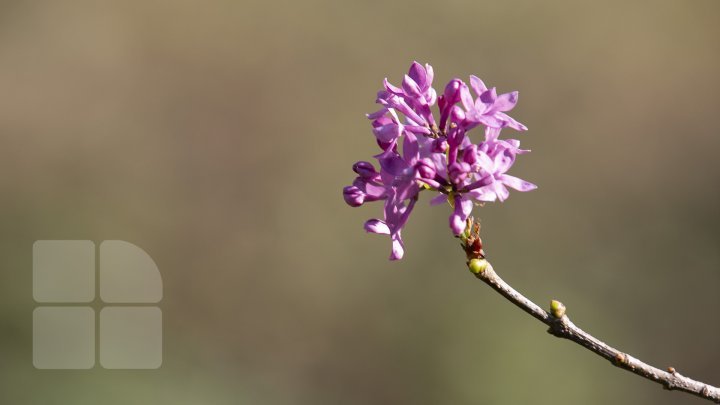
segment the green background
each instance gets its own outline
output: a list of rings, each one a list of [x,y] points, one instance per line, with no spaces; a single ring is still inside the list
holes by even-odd
[[[0,3],[0,338],[0,404],[14,404],[700,404],[702,400],[671,391],[621,370],[575,345],[549,336],[543,326],[508,303],[466,272],[462,253],[447,227],[448,207],[429,207],[423,195],[405,231],[406,259],[389,263],[389,240],[362,231],[363,220],[381,215],[379,203],[352,210],[343,203],[340,189],[352,181],[351,164],[377,152],[364,112],[375,111],[374,97],[385,75],[397,85],[413,59],[434,65],[439,90],[451,77],[475,74],[503,92],[520,90],[520,102],[512,115],[531,129],[517,136],[534,152],[520,158],[511,173],[538,184],[539,189],[475,211],[482,219],[485,249],[496,270],[515,287],[545,307],[552,297],[564,302],[577,325],[619,348],[662,368],[673,365],[680,373],[720,385],[720,166],[717,156],[720,151],[720,2],[713,0],[669,1],[275,1],[4,1]],[[164,278],[164,365],[157,371],[47,371],[32,367],[32,243],[40,239],[128,240],[152,255]]]

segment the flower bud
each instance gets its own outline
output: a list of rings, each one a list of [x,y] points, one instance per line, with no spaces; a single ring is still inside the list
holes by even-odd
[[[456,105],[454,105],[451,110],[451,122],[460,123],[465,120],[466,115],[462,108]]]
[[[551,313],[555,318],[561,318],[565,315],[566,311],[566,308],[564,304],[559,301],[555,300],[552,300],[550,305]]]
[[[375,119],[371,122],[372,127],[376,128],[384,126],[393,123],[392,119],[386,116],[382,116]]]
[[[458,184],[462,182],[467,176],[471,169],[470,165],[464,162],[456,162],[451,164],[448,168],[448,174],[451,180],[454,184]]]
[[[450,116],[450,112],[452,108],[460,99],[459,93],[463,83],[460,79],[455,78],[449,82],[445,88],[442,96],[438,100],[438,106],[440,109],[441,116],[440,123],[440,128],[445,129],[447,121]]]
[[[471,165],[475,164],[476,163],[478,159],[477,152],[477,145],[473,144],[468,147],[464,149],[463,156],[463,161]]]
[[[462,85],[462,80],[456,78],[449,81],[444,90],[443,95],[444,99],[450,104],[454,104],[459,98],[459,91]]]
[[[353,166],[352,170],[363,178],[367,179],[371,178],[377,174],[376,170],[372,164],[366,161],[357,161]]]
[[[440,138],[433,140],[432,148],[432,152],[435,153],[444,153],[446,152],[448,148],[448,144],[446,140],[447,139]]]
[[[477,275],[483,273],[487,268],[489,264],[486,259],[482,259],[472,258],[468,264],[468,266],[471,272]]]
[[[421,88],[425,88],[428,86],[428,82],[432,82],[432,69],[429,76],[425,67],[424,67],[416,61],[414,61],[411,66],[408,73],[409,77]],[[428,75],[429,77],[430,80],[428,80]]]
[[[426,179],[434,179],[436,175],[436,171],[435,166],[432,160],[428,158],[423,158],[417,163],[416,167],[421,178]]]
[[[356,207],[360,206],[364,203],[365,195],[358,187],[354,186],[346,186],[343,190],[343,196],[346,203],[352,207]]]

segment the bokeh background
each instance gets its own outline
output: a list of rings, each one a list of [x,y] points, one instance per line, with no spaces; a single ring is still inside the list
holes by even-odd
[[[448,207],[429,207],[423,197],[405,231],[407,254],[402,262],[388,262],[389,240],[362,232],[363,220],[380,215],[379,204],[351,210],[342,200],[341,187],[352,182],[351,164],[377,152],[364,112],[374,111],[374,96],[385,76],[397,84],[413,59],[435,66],[437,88],[453,77],[476,74],[502,91],[520,90],[520,102],[512,115],[531,129],[518,137],[534,152],[519,159],[511,173],[539,184],[537,192],[512,195],[507,203],[480,208],[486,251],[499,274],[542,306],[552,298],[563,300],[576,324],[614,345],[659,367],[675,366],[681,373],[720,385],[720,88],[720,3],[716,0],[669,1],[363,1],[4,1],[0,2],[0,379],[0,404],[696,404],[702,400],[674,392],[620,370],[571,343],[549,336],[542,325],[512,306],[466,272],[462,253],[447,226]],[[32,243],[39,239],[128,240],[152,255],[164,278],[164,365],[157,370],[48,371],[32,367]]]

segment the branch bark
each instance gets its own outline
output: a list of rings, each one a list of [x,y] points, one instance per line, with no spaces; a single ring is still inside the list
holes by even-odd
[[[547,312],[530,300],[525,297],[500,278],[489,263],[484,258],[481,248],[476,250],[474,255],[466,246],[469,260],[468,265],[473,274],[515,305],[538,320],[548,326],[548,333],[560,338],[566,339],[576,343],[596,354],[608,360],[615,366],[626,370],[662,385],[665,389],[685,392],[720,404],[720,389],[710,385],[682,375],[670,366],[667,371],[661,370],[610,346],[584,331],[571,322],[566,314],[564,305],[556,300],[551,303],[551,311]]]

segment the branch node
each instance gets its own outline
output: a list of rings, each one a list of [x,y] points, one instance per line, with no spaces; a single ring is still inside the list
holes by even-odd
[[[629,362],[628,357],[627,355],[621,352],[618,352],[614,358],[613,361],[616,366],[628,366]]]
[[[489,264],[487,260],[483,259],[472,258],[468,263],[468,267],[471,272],[476,275],[479,275],[483,273],[487,269],[488,265]]]
[[[566,307],[565,306],[562,302],[555,300],[551,300],[550,307],[552,316],[559,319],[561,318],[565,315],[566,311]]]

